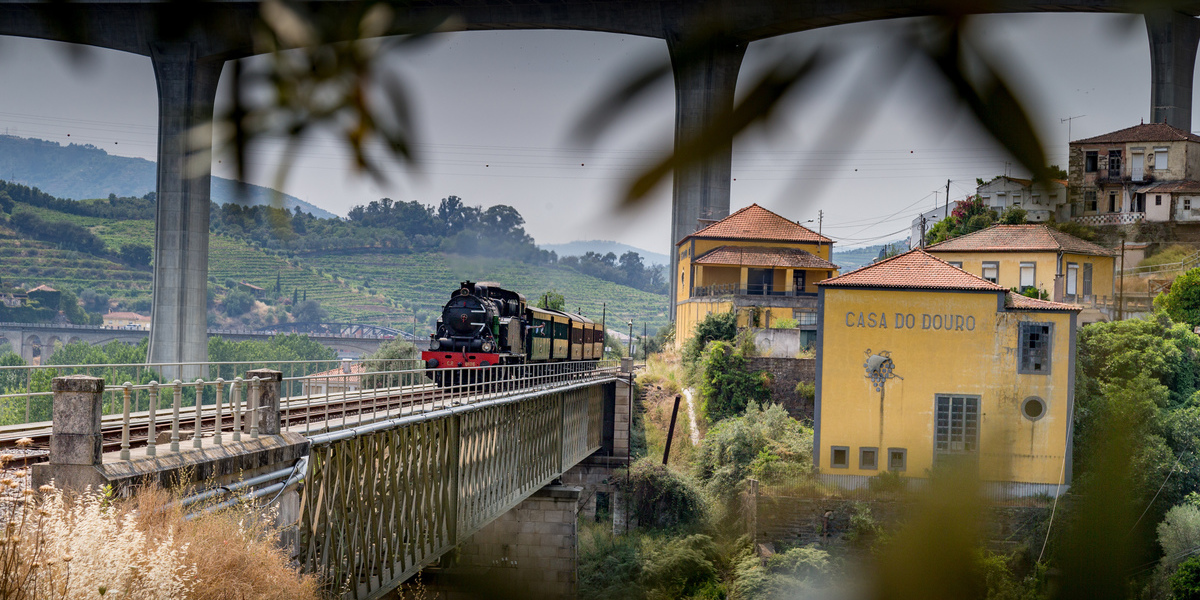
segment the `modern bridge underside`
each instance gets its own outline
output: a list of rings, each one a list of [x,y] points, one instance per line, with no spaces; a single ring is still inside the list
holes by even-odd
[[[676,90],[675,148],[685,147],[705,128],[732,108],[737,75],[748,43],[785,34],[850,23],[944,14],[959,10],[981,13],[1090,12],[1145,13],[1151,51],[1151,120],[1191,130],[1192,81],[1197,43],[1200,39],[1200,2],[1149,3],[1109,0],[1002,0],[967,3],[909,0],[713,0],[511,1],[420,0],[397,7],[397,18],[390,34],[401,34],[441,21],[465,30],[559,29],[617,33],[663,39],[671,52]],[[0,0],[0,34],[92,45],[151,57],[159,87],[159,130],[153,326],[149,355],[152,362],[199,362],[206,359],[205,328],[209,213],[209,170],[186,169],[188,153],[207,150],[189,145],[189,131],[212,120],[215,91],[225,61],[253,55],[252,39],[259,13],[259,2],[107,1],[36,2]],[[674,172],[671,244],[695,230],[702,219],[719,219],[729,215],[732,145],[727,143],[709,156]],[[684,62],[679,56],[680,46],[716,30],[722,32],[721,44],[709,44],[704,56]],[[314,13],[344,11],[349,1],[321,0],[299,3]]]

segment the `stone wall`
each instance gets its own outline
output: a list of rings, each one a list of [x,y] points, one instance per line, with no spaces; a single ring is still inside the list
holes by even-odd
[[[459,547],[459,551],[452,565],[425,568],[421,575],[422,594],[415,593],[417,583],[409,581],[401,591],[399,597],[451,600],[485,598],[574,598],[576,593],[577,535],[576,509],[580,501],[582,489],[577,486],[551,486],[543,488],[481,529]]]
[[[914,506],[911,501],[897,500],[855,500],[840,498],[821,499],[759,495],[750,502],[756,506],[755,538],[758,543],[774,548],[802,546],[813,544],[836,545],[845,543],[845,535],[850,529],[855,506],[860,504],[869,509],[873,519],[887,530],[894,530]],[[1050,513],[1050,507],[1037,504],[1029,506],[993,506],[988,510],[983,535],[991,548],[1003,551],[1013,549],[1024,540],[1044,536],[1046,522]]]
[[[796,385],[802,381],[811,383],[815,382],[816,370],[815,359],[778,358],[773,357],[751,357],[748,362],[747,368],[752,371],[768,371],[775,377],[771,389],[773,399],[784,407],[793,418],[811,420],[813,416],[813,403],[811,399],[801,399],[795,392]]]

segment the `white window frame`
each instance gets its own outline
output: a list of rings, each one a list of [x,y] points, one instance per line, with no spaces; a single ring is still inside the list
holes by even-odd
[[[1023,290],[1029,287],[1036,287],[1036,262],[1021,262],[1020,267],[1019,284],[1018,288]]]
[[[1154,151],[1155,158],[1154,163],[1154,170],[1164,170],[1168,168],[1168,148],[1155,148]]]
[[[995,261],[986,261],[982,263],[981,277],[994,283],[998,283],[999,279],[999,262]],[[989,268],[994,270],[994,278],[988,278],[988,272]]]
[[[1066,292],[1065,293],[1070,296],[1074,296],[1077,294],[1079,270],[1079,263],[1067,262]]]

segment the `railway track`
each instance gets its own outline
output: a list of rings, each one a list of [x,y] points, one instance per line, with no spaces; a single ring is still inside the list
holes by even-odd
[[[311,426],[313,433],[328,430],[332,424],[336,428],[357,425],[355,418],[367,414],[383,413],[412,404],[430,401],[436,397],[451,400],[461,395],[439,395],[432,385],[390,391],[384,395],[310,398],[306,397],[287,398],[281,405],[281,426],[293,430],[302,426]],[[12,464],[28,464],[47,460],[52,429],[50,421],[0,427],[0,450],[18,447],[18,440],[28,439],[32,442],[26,447],[34,452],[27,455],[14,456]],[[121,414],[103,416],[101,425],[102,447],[104,453],[120,451],[123,426]],[[131,449],[146,446],[150,422],[147,410],[130,414],[129,432]],[[157,444],[168,443],[171,429],[172,408],[156,410],[155,426]],[[180,411],[180,441],[192,441],[195,430],[195,407],[183,407]],[[213,405],[204,405],[201,410],[200,435],[205,438],[213,435],[218,416]],[[222,432],[228,441],[234,425],[234,418],[227,407],[222,410],[221,421]],[[244,423],[247,416],[244,412],[241,416]]]

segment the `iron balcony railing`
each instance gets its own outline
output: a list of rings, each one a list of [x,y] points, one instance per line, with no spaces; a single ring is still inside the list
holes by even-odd
[[[769,284],[751,284],[744,286],[737,284],[716,284],[708,286],[698,286],[693,289],[692,297],[701,297],[735,295],[769,296],[792,297],[816,297],[817,294],[794,290],[788,291]]]

